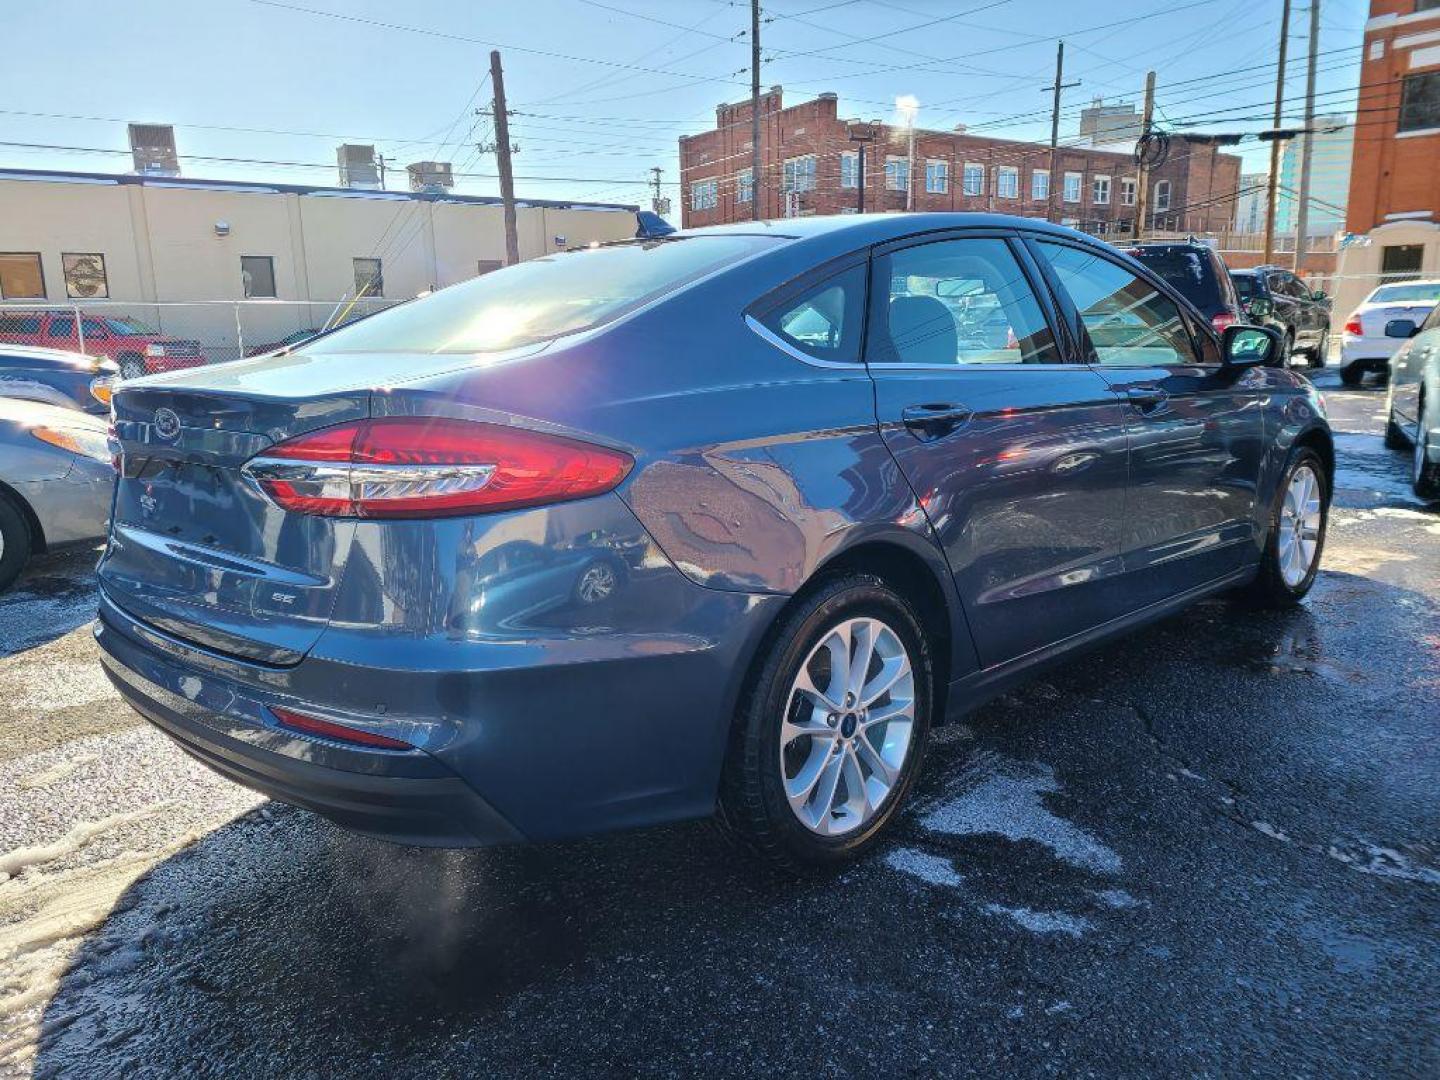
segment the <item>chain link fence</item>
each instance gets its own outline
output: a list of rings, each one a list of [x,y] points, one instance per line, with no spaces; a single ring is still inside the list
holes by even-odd
[[[294,344],[327,329],[352,322],[402,302],[397,300],[362,299],[320,302],[270,300],[157,302],[77,301],[62,304],[15,301],[0,302],[0,343],[59,349],[112,359],[120,366],[123,377],[235,360]]]

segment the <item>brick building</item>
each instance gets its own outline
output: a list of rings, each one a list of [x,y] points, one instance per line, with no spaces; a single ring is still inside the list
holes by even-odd
[[[1334,303],[1337,315],[1352,309],[1380,280],[1419,276],[1440,277],[1440,0],[1372,0],[1366,25],[1345,228],[1353,237],[1342,252],[1339,271],[1343,278]]]
[[[1051,177],[1048,146],[952,131],[915,130],[914,177],[908,177],[907,129],[878,123],[865,152],[864,205],[866,212],[906,210],[908,181],[915,211],[989,211],[1043,217],[1052,196],[1057,219],[1100,235],[1128,233],[1135,216],[1137,169],[1130,153],[1062,145]],[[786,109],[778,85],[761,96],[762,183],[755,185],[751,173],[751,102],[719,105],[715,130],[680,138],[683,222],[688,228],[751,219],[753,199],[759,199],[762,218],[855,212],[860,208],[859,147],[850,140],[850,123],[839,118],[837,96],[831,92]],[[1176,140],[1166,163],[1151,173],[1150,229],[1214,232],[1231,229],[1239,186],[1240,158]]]

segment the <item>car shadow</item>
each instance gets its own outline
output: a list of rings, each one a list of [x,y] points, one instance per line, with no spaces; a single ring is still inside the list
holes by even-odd
[[[93,620],[96,614],[96,566],[100,549],[95,544],[83,544],[36,556],[10,588],[0,594],[0,657],[11,655],[56,639]]]
[[[1393,649],[1396,664],[1414,664],[1424,650],[1415,618],[1438,624],[1434,602],[1368,579],[1328,573],[1309,608],[1240,617],[1227,601],[1210,601],[1066,665],[941,731],[913,810],[900,823],[895,845],[926,844],[956,865],[983,895],[974,918],[956,918],[954,890],[903,889],[884,856],[843,872],[797,879],[764,872],[697,823],[551,845],[467,851],[404,849],[344,832],[305,812],[271,803],[230,822],[158,865],[129,888],[73,957],[43,1012],[34,1076],[98,1074],[338,1075],[369,1067],[384,1073],[445,1074],[453,1068],[482,1074],[585,1071],[630,1075],[679,1056],[698,1061],[709,1038],[742,1055],[750,1038],[809,1037],[831,1014],[813,1003],[822,990],[847,1010],[874,1009],[887,1018],[870,1033],[882,1043],[930,996],[952,994],[926,985],[938,936],[947,955],[979,956],[980,968],[952,989],[1003,1015],[984,987],[1015,980],[1036,957],[1078,947],[1079,933],[996,941],[997,912],[1034,916],[1026,890],[1073,898],[1120,883],[1088,836],[1125,827],[1103,816],[1097,792],[1144,791],[1157,806],[1180,795],[1149,795],[1157,767],[1241,775],[1249,752],[1292,769],[1297,745],[1330,756],[1312,717],[1327,702],[1365,699],[1373,635],[1409,626],[1409,645]],[[1017,842],[1000,827],[928,835],[921,819],[997,778],[1029,783],[1050,816]],[[1342,602],[1382,608],[1386,616],[1358,626],[1329,617]],[[1172,703],[1158,725],[1129,711],[1149,680],[1152,700]],[[972,768],[979,751],[1020,763],[1028,772]],[[1272,702],[1257,695],[1280,678],[1292,681]],[[1146,821],[1145,844],[1165,842],[1157,823]],[[1048,760],[1067,790],[1031,767]],[[1179,725],[1187,709],[1202,717],[1195,731]],[[1079,858],[1056,856],[1079,836]]]

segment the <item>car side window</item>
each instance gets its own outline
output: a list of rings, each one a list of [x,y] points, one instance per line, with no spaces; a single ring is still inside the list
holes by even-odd
[[[759,322],[789,346],[819,360],[843,363],[859,363],[867,264],[861,263],[837,273],[799,294],[780,301],[758,318]]]
[[[1016,256],[1004,239],[976,237],[938,241],[894,250],[877,259],[867,360],[873,363],[934,366],[991,363],[1060,363],[1059,350],[1045,314]]]
[[[1036,245],[1055,273],[1077,309],[1101,364],[1113,366],[1167,366],[1201,363],[1177,304],[1154,286],[1118,264],[1095,253],[1070,246],[1038,241]]]

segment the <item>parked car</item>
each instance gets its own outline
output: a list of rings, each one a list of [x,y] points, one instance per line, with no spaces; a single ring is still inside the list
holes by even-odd
[[[1310,368],[1324,368],[1328,353],[1331,312],[1328,299],[1322,291],[1312,291],[1293,272],[1274,266],[1261,266],[1253,269],[1231,271],[1231,276],[1250,322],[1275,328],[1284,338],[1283,354],[1288,365],[1295,352],[1306,352]]]
[[[1149,269],[1091,237],[1035,220],[977,213],[817,217],[707,229],[541,257],[446,289],[279,355],[123,383],[114,401],[122,468],[101,579],[98,643],[110,679],[143,716],[221,774],[370,834],[407,843],[457,845],[548,839],[713,814],[751,848],[786,864],[838,861],[868,848],[905,802],[932,723],[964,713],[1044,664],[1227,589],[1272,606],[1296,604],[1314,582],[1324,538],[1335,455],[1320,396],[1297,374],[1264,367],[1280,345],[1275,331],[1233,324],[1221,332]],[[967,341],[939,290],[953,279],[980,282],[1007,314],[1009,344]],[[585,603],[580,547],[623,553],[627,569]],[[491,606],[484,591],[503,580],[507,596],[540,598]]]
[[[1420,323],[1404,316],[1388,320],[1384,330],[1388,338],[1400,345],[1390,358],[1387,397],[1386,445],[1393,450],[1408,450],[1412,455],[1412,485],[1416,495],[1425,500],[1440,499],[1440,306],[1432,308]]]
[[[0,309],[0,343],[41,346],[108,358],[118,364],[121,376],[127,378],[203,365],[207,360],[199,341],[164,335],[129,317],[82,315],[78,333],[74,311],[21,311]]]
[[[1128,252],[1154,273],[1162,278],[1190,302],[1208,319],[1215,330],[1220,331],[1233,324],[1247,322],[1224,260],[1211,245],[1192,240],[1184,242],[1151,242],[1128,248]]]
[[[317,336],[325,331],[319,328],[308,328],[295,331],[279,340],[251,347],[247,346],[245,352],[246,357],[261,355],[296,346]]]
[[[20,398],[69,407],[96,414],[108,414],[111,393],[118,373],[118,366],[108,359],[52,349],[0,345],[0,397]]]
[[[1396,320],[1407,320],[1416,326],[1424,324],[1440,299],[1440,280],[1387,283],[1372,291],[1346,321],[1342,334],[1340,376],[1346,386],[1359,385],[1366,372],[1390,374],[1390,359],[1405,340],[1388,334],[1387,327]]]
[[[106,421],[74,409],[35,401],[0,397],[0,591],[10,586],[33,554],[74,542],[103,538],[114,478]]]

